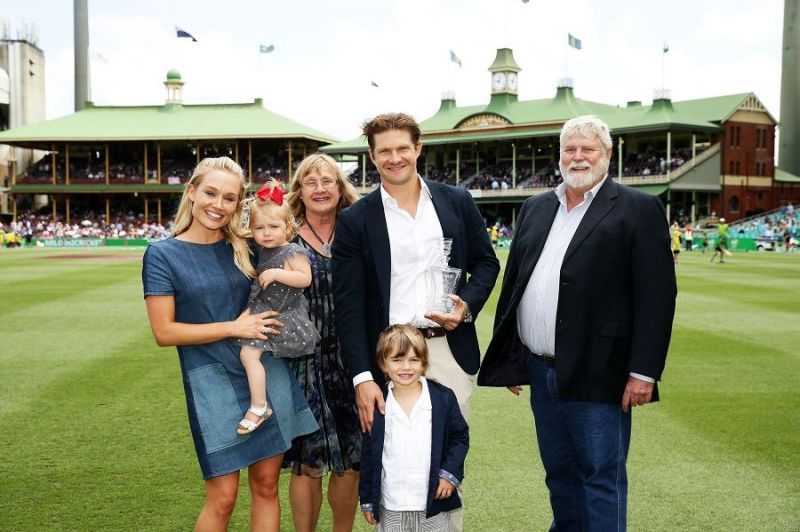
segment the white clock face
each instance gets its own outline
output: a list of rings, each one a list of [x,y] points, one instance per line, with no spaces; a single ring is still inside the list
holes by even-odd
[[[517,86],[517,74],[515,73],[510,73],[508,76],[508,87],[513,90],[516,90]]]
[[[506,79],[506,75],[501,72],[497,72],[492,77],[492,88],[496,90],[502,89],[505,85]]]

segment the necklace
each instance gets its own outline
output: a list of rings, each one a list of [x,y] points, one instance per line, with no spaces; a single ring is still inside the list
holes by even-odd
[[[312,225],[306,220],[306,224],[312,233],[317,239],[322,246],[322,254],[327,257],[331,257],[331,242],[334,236],[335,230],[331,233],[330,239],[326,242],[317,234]]]

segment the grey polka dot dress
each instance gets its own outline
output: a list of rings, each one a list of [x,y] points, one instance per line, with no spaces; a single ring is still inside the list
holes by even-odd
[[[256,278],[252,283],[248,306],[253,314],[273,309],[280,313],[279,320],[285,324],[279,335],[270,335],[269,340],[246,338],[239,339],[237,343],[270,352],[274,358],[299,358],[313,353],[320,336],[316,328],[309,318],[308,304],[302,288],[291,287],[274,281],[262,290]],[[260,248],[257,269],[259,274],[270,268],[283,268],[287,260],[297,255],[308,257],[307,251],[295,243],[288,243],[277,248]]]

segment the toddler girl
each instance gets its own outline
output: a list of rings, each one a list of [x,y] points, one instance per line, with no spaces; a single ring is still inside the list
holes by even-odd
[[[311,284],[312,278],[307,253],[301,246],[288,242],[294,236],[294,226],[289,205],[283,201],[283,191],[277,181],[273,180],[260,189],[249,205],[249,225],[254,240],[259,247],[258,263],[256,269],[259,274],[253,281],[248,306],[253,314],[272,309],[280,313],[278,318],[284,325],[279,334],[266,340],[243,338],[236,341],[241,347],[240,358],[246,372],[250,391],[250,407],[239,424],[237,434],[244,435],[251,433],[273,414],[267,400],[267,387],[265,369],[261,362],[262,353],[269,350],[274,358],[298,358],[313,353],[320,336],[309,318],[307,302],[302,290]]]

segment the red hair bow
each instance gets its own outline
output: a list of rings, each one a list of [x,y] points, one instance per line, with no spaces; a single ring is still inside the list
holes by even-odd
[[[261,187],[257,193],[258,198],[264,201],[273,201],[276,205],[281,206],[283,202],[284,191],[278,186],[271,186],[270,184],[266,184]]]

